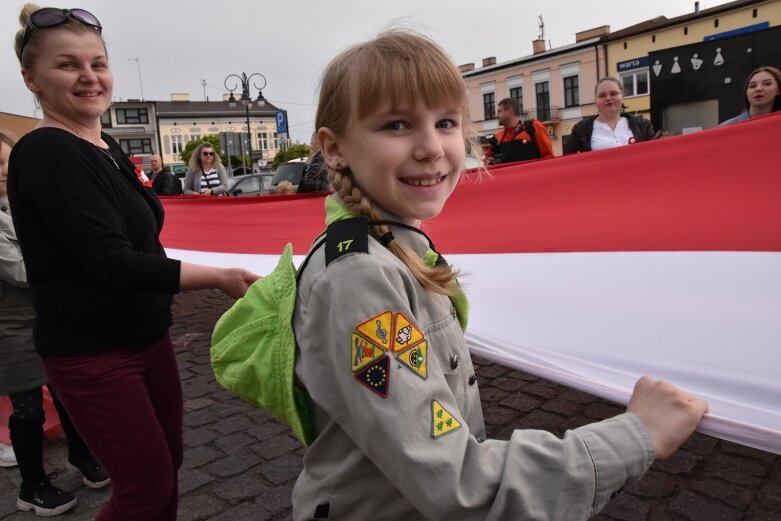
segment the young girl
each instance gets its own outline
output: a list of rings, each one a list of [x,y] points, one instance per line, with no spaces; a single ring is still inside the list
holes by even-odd
[[[319,140],[335,194],[326,201],[327,223],[347,223],[342,229],[329,228],[329,243],[313,253],[300,279],[293,323],[299,352],[294,372],[307,393],[316,437],[304,456],[304,468],[293,491],[293,519],[384,520],[456,519],[461,520],[544,519],[573,521],[588,518],[623,488],[639,480],[655,458],[667,458],[692,432],[708,405],[650,376],[639,379],[626,414],[567,432],[563,439],[535,430],[516,431],[509,441],[486,440],[477,382],[460,323],[465,322],[465,299],[455,282],[454,273],[419,229],[420,221],[436,217],[457,184],[463,168],[468,124],[466,89],[455,66],[437,45],[421,36],[393,30],[347,50],[334,59],[324,74],[316,120]]]

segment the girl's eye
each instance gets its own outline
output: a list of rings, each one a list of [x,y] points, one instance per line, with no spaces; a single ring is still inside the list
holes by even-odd
[[[393,121],[386,124],[384,128],[387,130],[400,130],[407,129],[408,125],[404,122],[399,120],[395,121]]]
[[[437,128],[446,129],[454,128],[458,125],[457,124],[453,119],[444,119],[437,122]]]

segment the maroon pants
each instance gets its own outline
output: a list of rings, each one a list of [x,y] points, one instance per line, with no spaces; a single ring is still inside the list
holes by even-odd
[[[142,349],[120,350],[99,355],[68,358],[44,358],[46,372],[77,429],[112,480],[112,495],[97,517],[95,521],[174,521],[177,515],[178,487],[177,473],[183,458],[183,402],[181,384],[170,338],[168,332],[160,340]]]

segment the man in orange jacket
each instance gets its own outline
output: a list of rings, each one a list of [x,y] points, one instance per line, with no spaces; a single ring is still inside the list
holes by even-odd
[[[493,145],[486,153],[492,163],[508,163],[541,158],[545,159],[554,157],[552,145],[546,129],[538,120],[531,120],[523,121],[520,117],[520,107],[518,101],[513,98],[505,98],[499,102],[497,110],[497,118],[499,123],[503,128],[494,135],[495,141],[491,140]]]

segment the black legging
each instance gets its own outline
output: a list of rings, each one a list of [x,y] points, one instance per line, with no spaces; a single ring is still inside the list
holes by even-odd
[[[12,443],[16,456],[23,483],[37,483],[45,480],[45,473],[43,465],[43,427],[45,418],[43,407],[43,394],[41,387],[8,395],[13,405],[13,413],[9,419],[9,428]],[[76,458],[88,454],[89,450],[71,422],[69,417],[51,385],[47,384],[68,442],[69,455]]]

